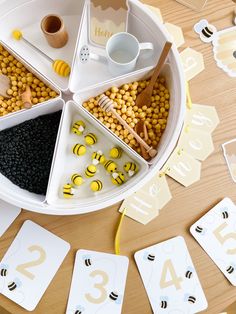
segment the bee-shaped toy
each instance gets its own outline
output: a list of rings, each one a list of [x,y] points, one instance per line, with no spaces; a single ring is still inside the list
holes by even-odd
[[[102,151],[96,151],[98,152],[94,152],[92,155],[92,163],[95,165],[100,164],[98,163],[104,164],[105,160],[105,156],[103,155]]]
[[[82,184],[84,181],[81,175],[80,175],[76,173],[75,175],[74,173],[71,177],[71,180],[74,185],[78,186],[82,185]]]
[[[131,162],[127,162],[124,166],[124,170],[125,170],[127,174],[128,172],[129,177],[131,177],[138,172],[138,167],[135,163]]]
[[[88,178],[92,177],[96,174],[97,170],[96,166],[92,164],[90,165],[86,168],[85,173],[86,177],[88,177]]]
[[[87,145],[93,145],[97,142],[97,138],[95,134],[91,133],[90,133],[88,134],[84,137],[84,138]]]
[[[80,121],[76,121],[73,125],[72,128],[72,132],[78,135],[82,135],[85,129],[85,123],[83,121],[79,120]]]
[[[212,42],[213,46],[214,57],[216,61],[218,66],[228,73],[228,75],[232,77],[236,77],[236,50],[235,46],[236,36],[236,27],[231,27],[217,32],[216,27],[208,23],[208,21],[204,19],[197,23],[194,27],[195,32],[199,34],[202,41],[208,43]]]
[[[111,160],[109,160],[104,163],[104,168],[105,168],[107,172],[112,173],[116,172],[117,170],[117,166],[115,162]]]
[[[122,185],[125,181],[125,177],[123,173],[121,172],[115,172],[117,173],[113,173],[112,176],[112,183],[115,185]]]
[[[99,180],[95,180],[91,182],[90,187],[93,192],[101,191],[103,187],[103,185],[101,181]]]
[[[109,152],[111,158],[117,159],[121,158],[123,151],[120,147],[114,147],[110,150],[110,154]]]
[[[78,143],[74,145],[72,149],[73,153],[74,154],[78,156],[81,156],[85,154],[86,152],[86,147],[84,145],[80,144],[78,144]]]
[[[74,196],[74,192],[73,188],[71,184],[68,183],[64,185],[63,188],[63,194],[64,198],[67,198],[68,199],[73,197]]]

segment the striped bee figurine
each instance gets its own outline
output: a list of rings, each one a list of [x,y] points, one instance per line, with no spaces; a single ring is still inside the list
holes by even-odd
[[[112,173],[111,174],[117,171],[117,165],[114,161],[110,160],[109,160],[104,163],[104,167],[108,173]]]
[[[78,143],[74,145],[72,149],[73,153],[74,154],[78,156],[81,156],[85,154],[86,152],[86,147],[83,145]]]
[[[95,180],[90,183],[90,187],[93,192],[101,191],[103,187],[103,185],[101,181],[99,180]]]
[[[85,174],[87,178],[91,178],[92,177],[96,174],[97,170],[96,166],[92,164],[88,166],[85,171]]]
[[[121,158],[123,151],[120,147],[113,147],[110,151],[109,155],[110,155],[111,158],[117,159]]]
[[[97,143],[97,138],[95,134],[91,133],[87,134],[84,138],[87,145],[95,145],[93,144]]]
[[[121,172],[116,172],[112,174],[112,183],[115,185],[122,185],[125,181],[125,177],[123,173]]]
[[[80,175],[76,173],[71,176],[71,181],[74,185],[78,186],[82,185],[84,181],[81,175]]]
[[[138,166],[133,162],[128,162],[124,165],[124,169],[127,174],[128,172],[129,177],[131,177],[138,172]]]
[[[71,184],[68,183],[64,185],[63,188],[63,194],[64,198],[68,199],[73,197],[74,195],[74,191]]]
[[[98,152],[94,152],[92,155],[92,162],[94,165],[98,165],[100,162],[100,164],[104,164],[105,160],[105,156],[103,155],[102,151],[96,151]]]
[[[83,121],[79,120],[80,121],[76,121],[73,125],[72,127],[72,131],[74,134],[81,135],[82,135],[85,129],[85,123]]]

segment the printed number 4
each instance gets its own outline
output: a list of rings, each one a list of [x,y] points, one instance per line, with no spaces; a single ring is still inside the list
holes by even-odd
[[[169,259],[167,260],[166,260],[163,266],[160,282],[160,287],[162,288],[166,288],[170,286],[174,285],[176,289],[177,290],[181,289],[181,285],[179,284],[184,280],[180,277],[178,277],[175,271],[172,261]],[[168,270],[171,278],[170,280],[167,280],[167,278]]]
[[[232,239],[236,240],[236,233],[232,232],[231,232],[227,234],[223,235],[222,234],[221,232],[229,225],[225,222],[224,222],[213,231],[213,233],[218,241],[223,245],[227,240]],[[228,249],[226,252],[227,254],[232,255],[236,254],[236,248],[232,249]]]
[[[107,284],[109,280],[109,278],[106,272],[99,270],[94,270],[96,271],[91,272],[89,276],[93,278],[97,276],[99,276],[102,278],[101,282],[97,283],[94,284],[94,288],[98,289],[100,292],[100,296],[97,298],[95,298],[88,293],[85,294],[86,299],[91,303],[98,304],[99,304],[105,301],[107,297],[107,292],[105,288],[104,288]]]
[[[44,249],[40,246],[36,245],[32,245],[27,249],[31,252],[38,251],[39,253],[39,257],[36,259],[32,261],[22,264],[18,265],[16,268],[16,270],[25,276],[32,280],[35,278],[35,275],[28,271],[27,268],[29,268],[40,265],[41,264],[46,260],[46,253]]]

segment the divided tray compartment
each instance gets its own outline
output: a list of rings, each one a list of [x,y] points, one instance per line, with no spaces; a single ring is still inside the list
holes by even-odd
[[[6,114],[8,115],[2,116],[0,118],[0,131],[2,130],[3,126],[3,125],[2,121],[14,119],[15,116],[24,115],[26,112],[26,116],[28,116],[27,112],[32,111],[32,112],[38,107],[48,104],[53,101],[53,102],[58,99],[61,98],[61,90],[57,88],[58,87],[46,77],[33,67],[26,61],[17,53],[8,46],[7,44],[0,40],[0,46],[1,44],[4,48],[6,50],[13,56],[23,64],[26,69],[27,69],[48,86],[58,93],[58,95],[56,98],[50,99],[42,103],[39,103],[35,105],[33,105],[31,109],[22,109],[18,111],[10,113]]]
[[[43,195],[39,195],[25,190],[12,183],[12,182],[0,173],[0,187],[1,185],[0,194],[0,198],[10,203],[23,207],[27,204],[30,208],[35,206],[39,208],[47,206],[45,202],[46,197]],[[49,103],[45,103],[38,106],[36,106],[34,110],[28,110],[23,113],[16,115],[12,116],[11,119],[5,119],[1,120],[0,125],[0,129],[3,130],[17,125],[24,122],[38,117],[44,115],[48,114],[62,110],[64,103],[63,99],[55,99]],[[55,149],[57,145],[57,141],[55,142]],[[60,130],[60,124],[59,126],[58,133]],[[54,162],[52,158],[52,164]]]
[[[69,101],[65,105],[61,122],[60,130],[58,134],[58,144],[55,151],[54,160],[51,171],[46,198],[48,204],[66,210],[66,208],[83,208],[87,207],[88,211],[98,209],[105,206],[109,206],[111,202],[111,197],[113,203],[120,201],[124,198],[127,193],[132,193],[134,186],[148,173],[148,164],[141,158],[119,140],[98,122],[91,118],[90,114],[73,101]],[[115,146],[119,146],[123,151],[121,159],[112,159],[118,164],[118,170],[123,172],[126,178],[126,182],[120,186],[113,185],[111,181],[111,177],[101,164],[97,165],[98,172],[91,178],[86,178],[84,174],[86,167],[92,163],[92,153],[101,150],[105,156],[107,160],[113,158],[109,158],[109,150]],[[70,199],[65,199],[62,194],[63,184],[71,183],[70,178],[75,173],[82,175],[85,180],[83,184],[76,189],[78,195]],[[86,146],[87,150],[86,154],[78,157],[72,153],[72,148],[75,143],[85,144],[83,136],[89,133],[94,133],[98,140],[96,144],[91,146]],[[136,162],[140,171],[129,179],[123,169],[123,165],[130,161]],[[84,134],[79,136],[71,132],[72,124],[79,120],[85,121],[86,126]],[[97,179],[101,180],[103,184],[103,190],[95,193],[90,190],[90,182]]]
[[[89,47],[89,52],[104,56],[105,56],[105,47],[100,47],[90,42],[89,37],[89,4],[87,0],[84,5],[84,11],[82,16],[74,58],[69,83],[69,88],[71,92],[76,93],[84,89],[90,88],[94,87],[101,82],[105,84],[111,80],[115,79],[119,79],[119,77],[115,76],[110,73],[106,62],[99,61],[91,59],[86,62],[80,62],[80,51],[85,46]],[[129,0],[128,3],[129,7],[127,31],[134,35],[140,42],[151,42],[154,47],[154,51],[141,51],[137,62],[135,71],[130,73],[137,73],[143,69],[147,69],[154,66],[161,52],[161,48],[164,44],[169,35],[164,28],[161,23],[157,22],[160,29],[156,30],[154,34],[152,27],[156,27],[155,23],[150,19],[149,15],[144,13],[149,13],[149,9],[148,9],[138,1],[134,0]],[[94,73],[99,73],[99,75],[94,75]],[[145,20],[141,19],[145,16]]]
[[[0,21],[0,38],[12,49],[16,52],[24,59],[51,81],[61,90],[64,92],[68,92],[69,77],[65,78],[58,75],[54,72],[50,63],[42,56],[22,41],[17,41],[12,38],[11,34],[13,29],[20,29],[23,33],[24,37],[54,60],[57,59],[62,59],[72,66],[75,48],[80,26],[80,23],[83,12],[84,4],[84,0],[79,1],[75,0],[57,1],[59,0],[34,0],[28,1],[24,0],[10,1],[5,1],[1,2]],[[49,46],[41,30],[40,23],[43,17],[49,14],[57,14],[62,17],[69,35],[69,41],[65,46],[59,49],[56,49]]]

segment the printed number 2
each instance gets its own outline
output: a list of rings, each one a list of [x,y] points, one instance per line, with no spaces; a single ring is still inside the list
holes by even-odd
[[[107,292],[105,288],[104,288],[107,284],[109,280],[108,274],[103,271],[99,270],[96,270],[90,273],[90,277],[95,278],[93,277],[100,276],[102,279],[102,281],[98,283],[94,284],[94,287],[100,291],[100,296],[97,298],[92,297],[89,293],[86,293],[85,296],[86,298],[90,303],[99,304],[103,302],[104,302],[107,297]]]
[[[236,233],[231,232],[227,234],[223,235],[221,234],[222,230],[226,228],[228,225],[225,221],[224,223],[217,227],[213,232],[213,233],[218,241],[223,245],[227,240],[232,239],[236,240]],[[226,252],[227,254],[232,255],[236,254],[236,248],[232,249],[228,249]]]
[[[38,251],[39,253],[39,257],[35,260],[22,264],[21,264],[16,267],[16,270],[25,276],[32,280],[35,278],[35,275],[28,271],[27,268],[29,268],[40,265],[41,264],[45,261],[46,257],[46,253],[43,248],[37,245],[33,245],[28,248],[28,250],[31,252]]]
[[[181,277],[177,277],[172,261],[169,259],[167,260],[166,260],[163,266],[160,283],[160,287],[162,288],[166,288],[170,286],[174,285],[176,289],[177,290],[181,289],[181,287],[180,283],[181,283],[183,279]],[[169,271],[171,279],[169,280],[167,280],[167,275],[168,271]]]

